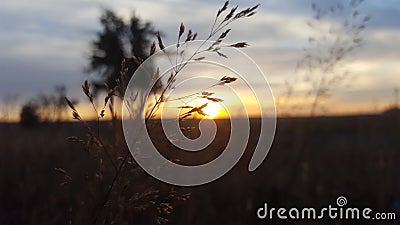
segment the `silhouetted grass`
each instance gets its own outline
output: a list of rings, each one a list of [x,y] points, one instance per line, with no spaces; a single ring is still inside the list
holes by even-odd
[[[266,221],[258,221],[255,211],[265,202],[275,206],[320,206],[334,203],[337,197],[341,195],[345,196],[353,206],[367,206],[377,211],[394,211],[398,213],[400,200],[400,176],[398,170],[400,159],[398,132],[400,125],[399,116],[351,116],[346,117],[287,118],[279,119],[276,138],[272,148],[264,164],[253,173],[248,173],[246,169],[257,139],[258,123],[256,118],[252,119],[251,140],[244,156],[233,170],[219,180],[199,187],[178,189],[179,191],[192,193],[192,198],[186,203],[177,203],[169,218],[171,224],[265,224]],[[1,171],[0,175],[1,187],[0,224],[67,224],[72,217],[72,222],[84,214],[76,209],[85,210],[80,204],[84,201],[89,201],[102,193],[94,192],[89,196],[90,191],[81,188],[86,181],[85,176],[97,171],[97,166],[89,154],[82,154],[83,149],[78,145],[64,141],[66,136],[79,134],[84,126],[79,123],[65,123],[58,126],[49,125],[35,130],[26,130],[15,124],[1,124]],[[223,119],[217,122],[219,129],[213,149],[204,156],[207,160],[218,155],[218,145],[223,145],[228,130]],[[293,162],[296,158],[297,145],[307,137],[310,143],[301,163],[301,170],[293,171]],[[162,191],[169,191],[170,186],[157,181],[147,175],[132,178],[132,182],[153,186]],[[66,180],[55,171],[55,167],[64,169],[74,181],[60,186]],[[144,223],[152,213],[145,212],[134,217],[138,224]],[[103,122],[104,138],[113,138],[108,122]],[[291,189],[286,191],[289,175],[294,172],[296,178]],[[317,221],[296,221],[302,224],[321,224]],[[183,155],[176,154],[169,157],[191,160]],[[329,221],[324,224],[344,224],[345,221]],[[188,120],[186,124],[196,128],[195,121]],[[163,139],[158,138],[156,144],[166,144]],[[107,210],[113,210],[118,204],[108,206]],[[153,135],[158,135],[158,129],[154,128]],[[306,132],[300,127],[309,127]],[[350,221],[353,225],[359,221]]]

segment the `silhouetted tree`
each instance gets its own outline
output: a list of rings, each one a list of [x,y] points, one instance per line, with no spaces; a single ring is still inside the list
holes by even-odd
[[[97,35],[97,39],[92,42],[92,51],[90,57],[90,63],[87,71],[91,73],[95,72],[95,80],[92,81],[97,91],[104,88],[106,83],[109,87],[113,87],[116,85],[116,81],[120,76],[121,64],[124,59],[126,59],[125,63],[128,68],[128,80],[132,76],[138,65],[135,61],[136,59],[143,60],[148,57],[148,53],[146,53],[150,43],[149,38],[155,34],[154,30],[150,23],[143,23],[133,14],[128,23],[126,23],[111,10],[105,10],[100,18],[102,29]]]
[[[21,110],[20,117],[20,122],[23,127],[31,128],[32,127],[36,127],[39,123],[39,117],[37,113],[37,106],[34,104],[30,102],[25,104],[24,104]]]

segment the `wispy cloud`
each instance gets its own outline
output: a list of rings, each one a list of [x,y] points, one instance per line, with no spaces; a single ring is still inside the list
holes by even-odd
[[[208,0],[204,1],[162,0],[158,1],[138,0],[97,1],[63,0],[39,0],[34,2],[27,0],[5,0],[0,9],[0,69],[0,95],[19,92],[24,96],[30,96],[61,83],[67,84],[72,95],[79,92],[80,83],[85,77],[83,69],[87,64],[86,58],[90,48],[89,44],[100,28],[98,20],[102,8],[112,8],[119,14],[127,18],[134,12],[143,19],[152,23],[166,35],[165,42],[174,43],[179,23],[183,21],[190,27],[204,35],[209,31],[213,16],[223,1]],[[269,79],[276,93],[280,92],[284,79],[295,75],[294,67],[301,54],[301,50],[307,43],[308,32],[306,22],[311,16],[309,1],[290,0],[285,2],[275,0],[263,2],[258,14],[249,21],[236,24],[233,30],[235,34],[226,41],[247,40],[251,46],[244,51],[254,59]],[[366,100],[376,93],[379,97],[378,101],[390,101],[391,95],[385,93],[394,86],[400,86],[398,75],[400,71],[398,50],[400,46],[397,42],[400,38],[400,7],[397,1],[366,1],[362,9],[373,18],[365,34],[366,46],[351,59],[353,73],[359,77],[351,92],[343,92],[347,98],[339,100],[343,103],[347,99],[356,99],[361,102],[364,95]],[[237,0],[230,3],[247,6],[257,3],[253,1]],[[365,94],[360,95],[358,90]]]

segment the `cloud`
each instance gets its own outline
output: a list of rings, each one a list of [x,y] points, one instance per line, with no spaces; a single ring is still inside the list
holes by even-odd
[[[62,83],[66,84],[71,93],[79,96],[80,83],[85,77],[82,71],[88,62],[86,57],[90,49],[89,44],[100,28],[98,20],[102,8],[111,8],[127,19],[134,12],[141,18],[152,23],[165,34],[165,43],[175,43],[179,23],[183,21],[186,25],[204,37],[208,34],[215,13],[224,1],[207,0],[203,1],[163,0],[158,1],[140,0],[95,1],[85,0],[37,0],[34,4],[29,0],[5,0],[0,9],[0,46],[1,50],[0,55],[0,95],[18,93],[22,96],[33,96],[41,90],[45,90]],[[273,87],[282,88],[284,80],[294,76],[294,67],[302,53],[301,49],[306,46],[309,33],[305,22],[312,16],[309,1],[284,1],[272,0],[263,2],[256,15],[233,26],[232,34],[226,40],[227,42],[248,41],[251,46],[244,51],[257,63],[273,85]],[[353,56],[349,62],[354,63],[352,69],[355,74],[360,76],[355,92],[343,92],[350,100],[353,95],[358,97],[357,90],[373,93],[386,93],[389,84],[400,86],[400,84],[388,80],[396,80],[400,71],[398,64],[398,54],[400,34],[400,6],[397,1],[366,1],[360,9],[372,17],[364,36],[366,44],[361,51]],[[252,6],[255,2],[240,0],[230,2],[243,7]]]

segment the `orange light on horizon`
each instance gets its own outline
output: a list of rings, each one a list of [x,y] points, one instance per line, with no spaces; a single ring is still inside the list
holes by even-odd
[[[220,103],[207,100],[208,99],[201,98],[197,98],[191,101],[190,101],[188,105],[195,107],[199,107],[205,104],[208,104],[201,110],[207,115],[203,116],[206,119],[211,119],[222,118],[227,116],[227,113],[223,106]],[[198,116],[197,114],[194,116]]]

